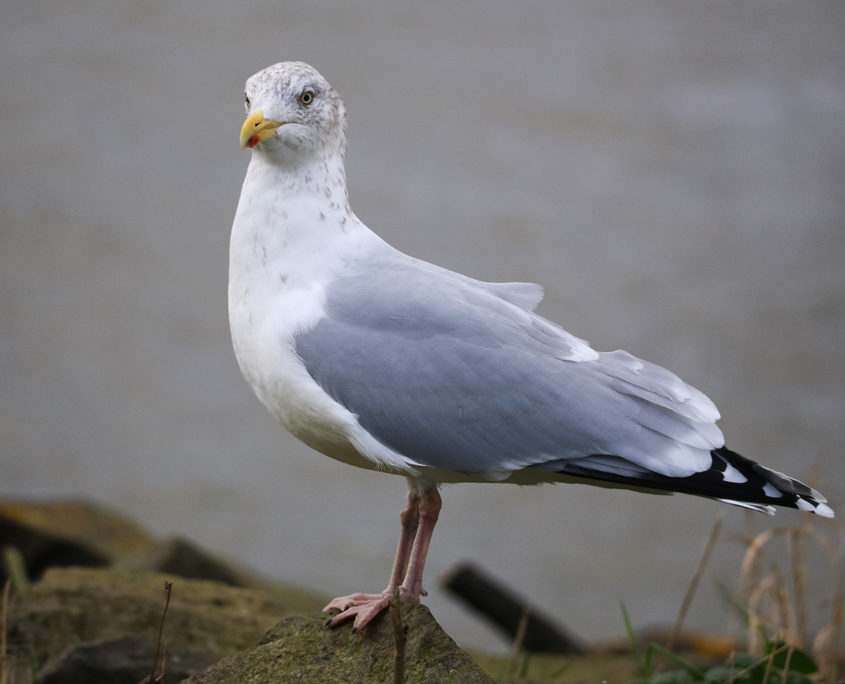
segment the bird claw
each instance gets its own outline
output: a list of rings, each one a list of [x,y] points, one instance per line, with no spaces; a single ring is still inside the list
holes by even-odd
[[[335,598],[322,609],[323,613],[333,609],[343,612],[350,608],[380,600],[384,594],[375,594],[356,593]]]
[[[330,629],[350,620],[354,620],[353,625],[353,631],[357,631],[363,628],[384,610],[389,607],[395,595],[401,602],[414,604],[419,602],[419,596],[414,596],[401,587],[397,589],[387,589],[379,594],[370,594],[358,593],[335,598],[322,611],[337,610],[341,611],[327,622],[326,626]]]

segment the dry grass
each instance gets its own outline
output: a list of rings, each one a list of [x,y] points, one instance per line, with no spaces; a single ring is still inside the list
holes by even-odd
[[[165,684],[166,680],[167,650],[167,642],[164,638],[164,629],[171,598],[173,583],[165,580],[164,585],[165,602],[160,620],[154,657],[151,672],[138,683],[141,684]]]
[[[681,606],[666,647],[671,651],[681,634],[688,611],[710,558],[721,531],[724,519],[724,513],[720,513],[717,517],[696,570],[691,580]]]
[[[761,654],[766,641],[783,642],[811,653],[819,669],[819,677],[833,681],[841,674],[843,625],[845,602],[842,531],[834,522],[818,520],[815,516],[803,516],[800,526],[779,526],[754,535],[746,535],[741,540],[747,547],[740,569],[740,585],[734,600],[745,609],[748,631],[748,651]]]
[[[694,665],[673,650],[673,643],[678,644],[691,605],[720,534],[723,516],[717,518],[691,580],[666,646],[655,643],[639,646],[623,605],[623,617],[632,647],[633,658],[626,656],[639,673],[639,682],[650,682],[676,673],[659,674],[668,666],[688,671],[690,681],[713,681],[736,682],[749,677],[754,681],[770,682],[779,677],[782,682],[788,673],[798,681],[811,681],[798,661],[807,662],[810,654],[818,670],[813,679],[836,682],[845,672],[845,625],[845,593],[844,530],[836,522],[804,514],[798,526],[781,526],[758,533],[748,532],[738,538],[744,549],[737,590],[728,593],[747,624],[748,642],[745,652],[735,652],[726,665],[704,668]],[[523,651],[519,633],[514,641],[509,659],[490,659],[484,669],[508,682],[594,681],[596,673],[588,667],[585,674],[580,672],[591,657],[540,657]],[[678,676],[671,681],[687,681]],[[623,677],[614,681],[625,681],[631,677]]]

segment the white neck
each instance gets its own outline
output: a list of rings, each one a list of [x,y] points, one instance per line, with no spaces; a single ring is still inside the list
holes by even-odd
[[[308,158],[299,157],[286,163],[284,159],[280,159],[270,151],[258,149],[253,152],[243,186],[238,212],[254,204],[267,205],[266,197],[272,196],[274,209],[283,212],[287,203],[309,199],[333,214],[350,214],[346,185],[345,172],[342,153],[315,155]]]
[[[307,287],[331,272],[338,262],[350,257],[362,241],[369,242],[375,237],[357,218],[349,207],[342,156],[338,154],[306,160],[299,158],[296,166],[281,164],[259,149],[253,153],[243,186],[233,226],[230,247],[230,277],[239,280],[264,281],[267,285],[282,278],[288,287]]]

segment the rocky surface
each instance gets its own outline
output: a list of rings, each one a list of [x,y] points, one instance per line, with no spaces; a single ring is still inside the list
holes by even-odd
[[[180,578],[172,575],[109,569],[77,568],[50,569],[25,595],[16,597],[11,607],[8,639],[16,651],[38,675],[38,681],[50,682],[75,681],[63,678],[63,672],[83,672],[100,661],[108,672],[120,671],[122,678],[116,674],[107,681],[136,683],[152,670],[158,633],[166,601],[165,582],[172,586],[163,637],[167,641],[168,669],[186,676],[228,654],[253,646],[280,616],[319,608],[316,600],[298,596],[286,602],[281,596],[259,590],[231,587],[217,582]],[[121,659],[115,655],[117,646],[125,656],[122,668],[114,664]],[[111,650],[113,662],[105,663],[102,658]]]
[[[199,547],[191,541],[178,537],[157,539],[130,519],[114,511],[85,501],[59,500],[40,502],[7,500],[0,502],[0,546],[14,548],[22,561],[26,575],[37,580],[49,567],[117,567],[140,571],[153,571],[173,574],[182,577],[213,580],[234,586],[261,586],[269,589],[275,586]],[[0,569],[0,582],[5,580],[7,569],[4,564]]]
[[[131,520],[111,510],[82,501],[58,500],[39,502],[7,500],[0,502],[0,546],[15,548],[24,562],[27,574],[32,579],[38,579],[47,568],[58,566],[85,566],[100,567],[109,565],[119,559],[141,554],[148,550],[154,542],[153,537]],[[5,581],[6,567],[0,567],[0,580]]]
[[[475,662],[443,631],[425,607],[402,608],[397,625],[395,612],[383,615],[359,634],[348,625],[326,631],[320,609],[327,599],[300,589],[268,582],[180,537],[158,540],[127,518],[86,502],[63,501],[43,502],[0,501],[0,544],[3,560],[0,579],[11,578],[11,598],[6,623],[8,657],[0,662],[10,684],[69,684],[73,683],[138,684],[149,679],[157,661],[156,674],[170,684],[184,680],[193,684],[237,682],[394,682],[396,668],[404,669],[404,682],[488,682],[492,681],[557,682],[629,681],[637,672],[626,641],[622,651],[596,649],[576,658],[519,653],[517,657],[476,655]],[[166,603],[165,582],[171,586],[161,641],[158,636]]]
[[[492,684],[493,680],[443,631],[425,606],[404,607],[395,624],[393,614],[382,615],[361,632],[354,632],[349,624],[330,630],[325,629],[325,619],[317,615],[291,617],[284,619],[269,631],[257,646],[224,659],[187,680],[186,684],[241,684],[246,681],[263,682],[341,683],[378,682],[393,683],[397,667],[404,677],[401,681],[423,684],[439,684],[446,682],[473,684]]]
[[[404,668],[406,682],[493,682],[466,653],[460,650],[424,607],[405,608],[397,624],[385,614],[364,631],[355,634],[349,625],[329,631],[312,598],[285,601],[276,593],[154,573],[96,568],[51,568],[25,595],[16,597],[10,610],[8,640],[15,658],[13,684],[32,681],[32,672],[39,684],[98,682],[106,684],[138,684],[153,671],[157,650],[166,651],[166,682],[186,680],[194,684],[217,682],[394,682],[394,667]],[[166,603],[165,582],[172,586],[160,643],[157,637]],[[294,614],[277,622],[280,616]]]
[[[303,590],[266,582],[181,538],[158,540],[126,517],[86,502],[66,501],[34,502],[0,501],[0,546],[4,547],[3,580],[10,575],[13,589],[7,617],[8,657],[3,664],[10,684],[74,684],[85,682],[136,684],[164,672],[166,682],[219,682],[394,682],[394,668],[404,669],[405,682],[488,682],[493,681],[453,642],[424,607],[406,608],[398,625],[385,615],[359,634],[348,625],[329,631],[320,610],[326,599]]]

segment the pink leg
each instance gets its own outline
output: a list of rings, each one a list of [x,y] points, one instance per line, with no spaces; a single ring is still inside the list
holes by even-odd
[[[390,580],[384,591],[379,594],[356,594],[335,598],[323,610],[339,609],[340,613],[330,620],[328,627],[334,627],[354,617],[353,630],[361,629],[388,606],[396,594],[400,600],[417,604],[420,595],[424,593],[421,586],[423,569],[432,534],[441,506],[441,499],[436,489],[432,488],[420,495],[411,490],[408,497],[408,505],[401,515],[402,529]]]
[[[412,546],[417,533],[420,519],[420,495],[409,490],[407,508],[400,513],[401,532],[390,580],[388,584],[388,589],[394,589],[401,584],[405,576],[410,558]]]
[[[350,619],[355,617],[355,628],[358,629],[364,626],[388,605],[394,594],[404,579],[419,524],[420,495],[411,490],[408,495],[408,504],[400,515],[401,531],[390,579],[386,588],[379,594],[357,593],[333,599],[322,611],[336,609],[342,611],[328,622],[328,627],[334,627]]]
[[[442,500],[437,490],[433,488],[423,494],[419,507],[419,527],[413,545],[409,565],[401,589],[402,599],[414,602],[418,602],[420,594],[425,595],[422,585],[422,575],[431,539],[442,505]]]

